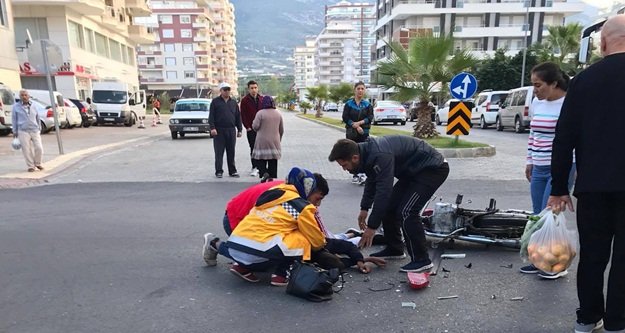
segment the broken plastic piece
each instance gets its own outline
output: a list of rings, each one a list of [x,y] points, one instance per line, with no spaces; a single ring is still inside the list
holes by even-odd
[[[466,256],[467,255],[463,253],[460,253],[456,254],[445,254],[441,255],[441,258],[444,259],[456,259],[465,258]]]
[[[472,263],[470,263],[464,266],[467,268],[470,269],[472,268]]]
[[[392,283],[388,282],[385,284],[388,286],[384,287],[369,287],[368,289],[371,291],[377,292],[378,291],[385,291],[390,290],[396,286]]]
[[[402,308],[409,308],[416,309],[416,304],[413,302],[402,302],[401,304]]]
[[[491,294],[491,299],[496,299],[496,295],[494,293],[492,296]]]
[[[453,295],[449,296],[440,296],[436,298],[439,300],[454,299],[459,297],[457,296],[459,295]]]
[[[521,301],[525,298],[523,297],[514,297],[509,299],[512,301]]]
[[[513,264],[508,264],[510,265],[501,265],[499,266],[503,268],[507,268],[509,269],[513,268]]]
[[[429,273],[408,272],[407,275],[409,286],[413,289],[421,289],[427,287],[429,284]]]
[[[442,268],[442,272],[446,273],[451,272],[451,271],[443,267]]]

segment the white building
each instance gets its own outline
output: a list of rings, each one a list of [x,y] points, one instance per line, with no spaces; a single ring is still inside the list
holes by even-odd
[[[351,24],[335,21],[331,21],[317,37],[315,43],[315,71],[317,84],[322,84],[335,85],[344,82],[352,83],[357,81],[358,75],[357,68],[359,68],[358,57],[356,57],[358,48],[356,47],[359,36],[354,30]]]
[[[61,49],[61,63],[51,65],[58,67],[58,72],[53,79],[53,88],[69,98],[85,98],[91,95],[91,83],[95,81],[115,79],[138,87],[138,75],[136,63],[135,47],[139,44],[154,42],[154,34],[147,28],[133,23],[134,17],[149,16],[151,11],[145,0],[12,0],[15,25],[15,42],[19,48],[25,47],[27,28],[36,44],[41,39],[48,39]],[[29,59],[28,50],[24,49],[18,56],[20,62],[22,87],[33,89],[48,89],[44,73],[37,70],[35,64],[29,63],[35,59]]]
[[[10,0],[0,0],[0,40],[3,41],[4,47],[0,47],[0,82],[1,82],[17,92],[21,87],[19,72],[19,65],[15,47],[13,14]]]
[[[315,64],[315,37],[307,38],[304,46],[297,46],[295,49],[293,58],[294,64],[294,77],[295,83],[294,88],[298,95],[300,100],[304,100],[307,93],[307,87],[312,87],[316,85]]]
[[[548,26],[563,24],[565,17],[579,13],[583,10],[584,4],[580,2],[567,2],[563,0],[437,0],[416,0],[406,1],[376,0],[377,20],[374,30],[376,37],[375,60],[383,59],[389,56],[389,49],[383,41],[394,40],[406,45],[410,37],[423,34],[448,34],[453,32],[456,47],[470,49],[478,58],[493,53],[498,49],[506,48],[510,54],[516,54],[527,45],[542,41],[547,31]]]
[[[356,72],[355,81],[363,81],[368,84],[370,78],[371,56],[371,51],[372,47],[375,43],[375,36],[370,33],[376,22],[376,12],[374,4],[362,2],[358,3],[354,3],[347,1],[341,1],[334,5],[326,6],[325,15],[326,26],[332,22],[339,22],[351,25],[354,31],[357,35],[354,45],[354,51]]]

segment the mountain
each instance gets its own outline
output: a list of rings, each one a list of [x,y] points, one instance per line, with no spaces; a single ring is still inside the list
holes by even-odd
[[[235,8],[236,37],[237,43],[238,67],[242,72],[259,71],[270,73],[292,74],[293,68],[291,60],[295,46],[303,45],[306,36],[319,34],[324,26],[324,9],[326,5],[335,4],[339,0],[231,0]]]

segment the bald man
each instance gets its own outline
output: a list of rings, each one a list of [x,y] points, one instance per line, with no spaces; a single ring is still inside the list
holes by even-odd
[[[625,123],[625,15],[619,15],[609,19],[604,25],[601,35],[601,52],[604,58],[580,73],[571,81],[557,125],[552,154],[552,189],[548,204],[556,211],[574,208],[567,189],[567,180],[575,149],[577,172],[577,177],[574,194],[578,200],[577,209],[577,223],[580,245],[577,285],[579,304],[575,332],[592,332],[604,326],[606,332],[625,332],[625,148],[623,134],[623,127]],[[607,292],[607,302],[604,298],[604,275],[611,256],[611,263]]]
[[[12,126],[13,136],[19,139],[24,157],[28,168],[27,172],[34,172],[37,170],[43,170],[42,162],[43,148],[40,133],[40,129],[39,106],[30,102],[30,96],[27,90],[22,90],[19,92],[20,102],[15,104],[12,111]]]

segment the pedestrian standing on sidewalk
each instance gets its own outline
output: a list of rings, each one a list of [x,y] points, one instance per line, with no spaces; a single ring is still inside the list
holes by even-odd
[[[532,116],[527,152],[527,159],[525,173],[527,179],[530,183],[530,190],[534,214],[539,214],[546,206],[551,190],[551,158],[552,144],[555,134],[555,130],[569,83],[569,78],[556,63],[547,62],[536,65],[531,72],[531,79],[534,89],[535,97],[530,106],[530,112]],[[539,278],[556,279],[568,274],[567,270],[553,274],[539,271],[534,265],[532,264],[520,268],[520,272],[528,274],[538,274]],[[568,189],[572,189],[576,165],[573,164],[568,182]]]
[[[577,280],[577,288],[579,303],[575,332],[588,333],[604,327],[606,332],[625,332],[625,216],[622,211],[625,206],[625,178],[622,173],[625,168],[625,156],[623,152],[622,126],[625,122],[625,113],[623,109],[623,93],[625,89],[625,82],[622,75],[625,71],[625,15],[617,15],[607,20],[601,32],[601,52],[604,58],[578,74],[571,81],[556,128],[551,164],[553,177],[551,194],[547,205],[556,212],[574,208],[568,189],[569,173],[573,163],[573,151],[576,159],[577,176],[574,193],[577,198],[577,222],[580,246]],[[607,286],[607,299],[604,295],[604,278],[607,264],[611,264]]]
[[[345,170],[354,174],[365,173],[367,177],[361,202],[358,223],[361,230],[365,230],[359,243],[360,248],[371,246],[377,229],[382,225],[387,246],[381,251],[371,254],[371,256],[389,259],[401,259],[405,257],[402,233],[411,261],[400,269],[404,272],[419,272],[428,270],[433,267],[427,251],[425,233],[419,215],[420,211],[449,175],[449,165],[439,152],[423,140],[401,135],[391,135],[377,138],[369,138],[366,142],[358,143],[348,139],[340,139],[334,146],[329,156],[331,162],[335,161]],[[373,205],[372,211],[367,221],[368,211]],[[394,185],[395,178],[399,179]]]
[[[348,100],[344,105],[342,119],[345,124],[346,132],[346,138],[358,143],[366,141],[369,136],[369,132],[373,118],[373,107],[368,101],[364,99],[366,88],[364,82],[360,81],[354,85],[354,97]],[[366,177],[364,173],[361,173],[353,176],[352,182],[364,185]]]
[[[209,124],[211,136],[213,137],[213,143],[215,154],[215,174],[217,178],[223,178],[223,155],[225,150],[227,157],[228,172],[230,177],[239,177],[235,163],[235,155],[236,139],[242,136],[242,128],[240,111],[237,103],[230,97],[231,89],[230,84],[223,82],[219,84],[220,95],[212,100],[209,109]]]
[[[249,144],[252,169],[250,175],[255,177],[259,176],[259,168],[256,162],[252,156],[253,151],[257,134],[255,130],[252,127],[252,123],[257,113],[261,108],[260,101],[262,97],[258,92],[259,88],[257,82],[252,80],[247,83],[248,94],[243,97],[240,103],[241,118],[243,126],[246,131],[247,139]]]
[[[27,90],[21,90],[19,94],[20,98],[20,102],[16,103],[13,107],[12,116],[12,125],[13,137],[19,139],[24,157],[28,168],[28,172],[33,172],[38,169],[43,170],[42,162],[43,148],[40,133],[41,129],[40,124],[41,122],[38,113],[39,106],[30,102],[30,97]]]
[[[262,96],[260,111],[255,115],[252,126],[256,136],[252,157],[255,160],[261,176],[261,182],[272,180],[277,178],[277,171],[278,161],[281,157],[281,140],[284,132],[282,115],[276,108],[274,100],[271,96]]]
[[[156,124],[162,124],[161,119],[161,112],[160,114],[161,103],[159,99],[155,97],[153,97],[153,118],[154,116],[156,120]]]

